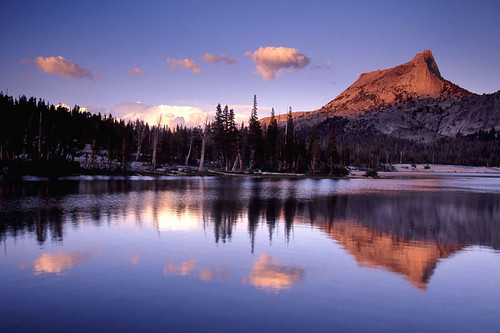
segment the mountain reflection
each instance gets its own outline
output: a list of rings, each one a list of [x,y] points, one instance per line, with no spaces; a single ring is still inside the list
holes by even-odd
[[[253,253],[259,249],[258,235],[261,230],[268,235],[269,244],[279,241],[290,242],[294,227],[306,225],[311,226],[342,246],[362,266],[379,268],[402,275],[414,286],[424,290],[439,260],[468,246],[478,245],[500,250],[500,198],[499,194],[461,191],[372,191],[365,193],[361,191],[341,192],[319,190],[337,187],[338,182],[331,180],[320,182],[309,180],[274,180],[227,178],[177,178],[140,180],[120,179],[95,179],[72,182],[13,185],[0,184],[2,196],[0,203],[0,240],[29,236],[34,237],[40,246],[49,241],[61,244],[66,228],[78,229],[89,223],[96,226],[106,225],[156,229],[158,233],[203,232],[212,236],[214,243],[231,242],[235,230],[246,230],[249,238],[249,250]],[[304,271],[295,267],[287,267],[268,256],[261,255],[244,281],[263,290],[276,292],[304,279]],[[83,253],[43,253],[34,265],[35,272],[56,274],[88,259]],[[204,281],[223,279],[230,271],[199,269],[197,261],[190,260],[180,263],[168,263],[163,270],[165,275],[195,275]],[[141,257],[140,253],[126,259],[132,264],[137,264]],[[427,188],[433,185],[423,181]]]
[[[392,235],[379,231],[363,227],[354,223],[336,223],[322,229],[332,238],[337,241],[351,254],[360,265],[365,267],[380,268],[401,274],[414,286],[420,289],[425,290],[438,261],[440,259],[448,257],[452,253],[461,249],[459,243],[434,243],[422,241],[402,241]]]

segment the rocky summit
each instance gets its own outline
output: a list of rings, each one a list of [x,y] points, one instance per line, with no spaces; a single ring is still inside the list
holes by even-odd
[[[311,125],[321,126],[328,118],[339,117],[344,119],[346,131],[353,130],[375,130],[385,134],[418,141],[430,142],[443,137],[451,137],[469,134],[482,130],[500,129],[500,93],[477,95],[443,78],[431,50],[424,50],[407,63],[388,69],[361,74],[357,81],[334,99],[322,107],[314,111],[293,113],[296,126],[304,129]],[[285,121],[283,114],[278,121]]]
[[[397,103],[404,103],[415,99],[449,97],[454,97],[458,98],[475,95],[468,91],[442,78],[438,67],[430,50],[426,50],[418,54],[409,62],[389,69],[370,72],[361,74],[358,80],[333,100],[319,110],[343,116],[356,116],[371,110]]]

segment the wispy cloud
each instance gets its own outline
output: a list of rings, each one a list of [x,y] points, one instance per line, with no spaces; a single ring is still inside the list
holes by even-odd
[[[144,77],[144,74],[139,68],[135,67],[134,69],[128,70],[128,73],[132,75],[138,75],[142,77]]]
[[[24,58],[22,59],[21,59],[20,63],[23,64],[31,64],[32,62],[30,59]]]
[[[306,55],[293,48],[281,47],[260,47],[259,49],[253,52],[246,52],[245,55],[251,57],[256,65],[257,73],[261,75],[266,82],[274,79],[284,73],[289,72],[294,68],[298,69],[303,68],[309,64],[310,60],[309,56]]]
[[[315,65],[310,68],[314,69],[330,69],[332,64],[332,62],[330,61],[326,61],[326,62]]]
[[[214,55],[216,54],[207,53],[201,57],[204,62],[217,64],[218,63],[224,63],[228,65],[233,64],[238,62],[237,60],[229,56],[227,56],[223,54],[219,56]]]
[[[170,64],[171,68],[175,70],[179,66],[192,70],[193,73],[199,73],[202,71],[194,61],[195,60],[185,59],[176,59],[168,57],[166,60],[167,63]]]
[[[93,79],[92,72],[88,69],[81,67],[73,61],[66,59],[61,56],[53,57],[43,57],[39,56],[33,61],[37,66],[39,70],[46,74],[54,74],[58,75],[62,77],[69,76],[75,78],[86,78]]]
[[[96,73],[96,74],[99,79],[99,80],[104,81],[104,79],[101,73],[99,72]]]

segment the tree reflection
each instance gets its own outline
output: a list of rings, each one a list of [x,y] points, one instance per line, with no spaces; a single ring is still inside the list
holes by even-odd
[[[194,230],[199,226],[212,231],[215,243],[231,241],[237,223],[246,227],[250,239],[249,249],[254,252],[258,228],[265,226],[270,243],[282,227],[285,232],[285,239],[288,243],[295,224],[311,224],[337,240],[342,238],[341,233],[352,234],[352,229],[339,226],[353,225],[376,238],[381,235],[397,244],[433,244],[444,253],[471,245],[480,245],[500,249],[500,198],[497,194],[462,192],[382,192],[365,194],[361,193],[321,196],[313,194],[307,197],[297,190],[300,181],[290,182],[229,178],[151,179],[139,181],[124,179],[110,179],[55,183],[45,182],[27,182],[14,185],[1,183],[0,218],[0,238],[33,235],[40,246],[47,241],[63,242],[66,222],[78,229],[81,223],[91,223],[98,226],[120,222],[140,225],[154,224],[160,231],[162,222],[184,224]],[[363,245],[369,243],[364,235],[358,239]],[[170,227],[164,230],[174,231],[180,229]],[[308,186],[316,186],[312,181]]]

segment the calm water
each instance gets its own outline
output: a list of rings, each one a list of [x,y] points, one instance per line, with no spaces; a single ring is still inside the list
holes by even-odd
[[[28,181],[21,184],[0,184],[0,331],[87,332],[91,331],[254,332],[331,332],[335,331],[394,332],[498,332],[500,325],[500,178],[471,175],[427,175],[423,178],[328,180],[299,180],[231,178],[77,178],[54,183]]]

